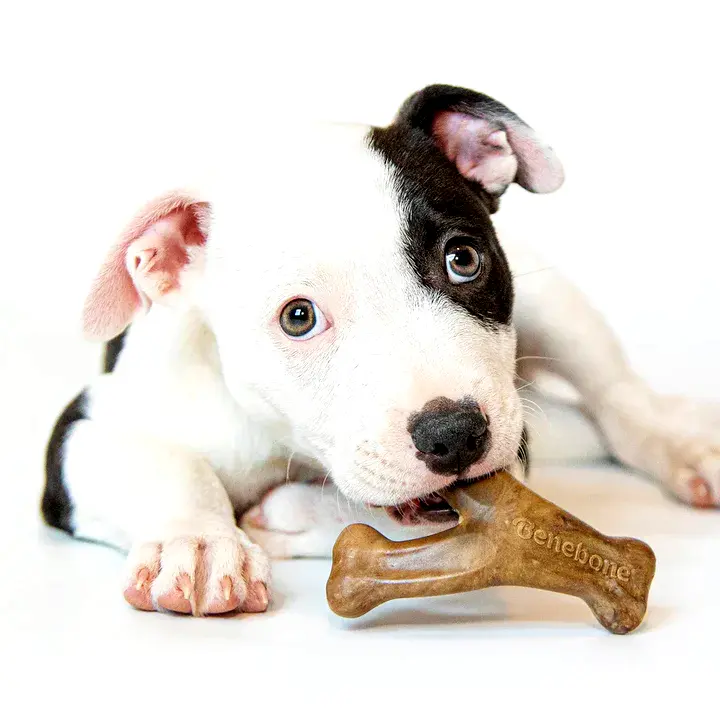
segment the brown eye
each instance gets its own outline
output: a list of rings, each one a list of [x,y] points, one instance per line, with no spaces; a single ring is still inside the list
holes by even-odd
[[[285,305],[280,313],[279,322],[282,329],[287,336],[295,340],[306,340],[325,331],[330,326],[323,313],[311,300],[304,298],[296,298]]]
[[[315,311],[312,302],[306,299],[300,298],[289,302],[283,309],[280,316],[280,324],[284,332],[289,336],[294,338],[301,337],[307,334],[314,328],[316,321]]]
[[[483,266],[483,259],[481,253],[470,245],[457,243],[449,245],[446,250],[445,259],[446,269],[451,283],[456,284],[466,283],[476,279],[481,273]]]

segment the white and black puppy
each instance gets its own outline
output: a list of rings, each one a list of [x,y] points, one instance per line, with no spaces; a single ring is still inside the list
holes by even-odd
[[[84,324],[90,336],[108,341],[105,370],[62,414],[49,442],[43,512],[46,522],[81,538],[104,541],[129,552],[124,597],[136,607],[199,614],[264,610],[268,605],[269,556],[327,556],[343,523],[343,503],[354,503],[353,518],[427,535],[426,523],[451,524],[455,516],[434,493],[449,484],[507,467],[521,476],[525,458],[523,406],[517,390],[516,357],[553,358],[551,368],[576,387],[612,451],[621,461],[652,475],[683,500],[698,505],[720,505],[720,437],[702,424],[694,405],[656,396],[629,368],[608,328],[571,285],[551,271],[525,277],[515,298],[508,248],[500,245],[490,218],[512,181],[533,192],[554,192],[563,182],[562,164],[517,115],[485,95],[458,88],[432,85],[408,99],[389,127],[332,126],[313,130],[290,127],[259,153],[247,152],[237,185],[169,192],[141,209],[116,242],[89,295]],[[302,173],[288,172],[281,205],[277,200],[277,168],[302,168]]]

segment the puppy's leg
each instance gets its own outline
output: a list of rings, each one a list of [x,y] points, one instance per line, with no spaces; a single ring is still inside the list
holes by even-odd
[[[250,538],[274,558],[313,557],[331,557],[333,543],[344,526],[353,522],[364,522],[371,524],[373,514],[370,508],[352,503],[345,498],[330,480],[317,483],[287,483],[277,486],[266,493],[259,504],[246,512],[241,519],[240,525]]]
[[[519,331],[520,356],[545,359],[547,369],[562,376],[578,390],[588,411],[606,439],[609,449],[620,461],[655,478],[680,499],[696,506],[720,506],[720,412],[683,399],[659,396],[630,368],[615,337],[604,320],[575,287],[553,270],[524,274],[517,282],[516,324]]]
[[[363,523],[369,525],[391,539],[402,540],[423,537],[454,525],[456,523],[405,526],[390,518],[385,509],[353,502],[344,496],[332,482],[326,480],[318,483],[289,483],[278,486],[267,492],[259,504],[245,513],[241,521],[241,526],[252,540],[262,547],[273,558],[305,557],[330,557],[335,540],[344,527],[352,523]],[[520,479],[524,479],[524,466],[519,461],[512,469],[513,474]]]
[[[264,611],[268,602],[269,564],[265,555],[236,525],[231,504],[223,485],[206,460],[182,448],[121,433],[94,420],[79,420],[69,428],[63,451],[62,476],[71,507],[67,528],[77,537],[105,542],[129,551],[124,595],[129,603],[143,610],[164,609],[197,615],[221,613],[233,610]]]

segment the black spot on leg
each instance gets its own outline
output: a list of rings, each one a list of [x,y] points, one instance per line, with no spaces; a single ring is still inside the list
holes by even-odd
[[[85,411],[87,396],[84,390],[65,409],[56,422],[47,446],[45,470],[46,474],[46,483],[41,503],[41,509],[43,517],[46,523],[70,534],[74,533],[72,518],[73,514],[73,505],[64,481],[63,470],[63,462],[65,446],[70,429],[77,422],[87,418]]]

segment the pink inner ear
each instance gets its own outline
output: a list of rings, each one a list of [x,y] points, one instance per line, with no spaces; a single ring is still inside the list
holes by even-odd
[[[511,117],[482,118],[455,111],[444,111],[438,113],[433,122],[433,135],[438,145],[449,159],[455,163],[460,173],[469,180],[480,183],[490,194],[502,194],[513,180],[532,192],[550,192],[560,187],[563,181],[562,167],[551,149],[541,143],[530,128]]]
[[[154,224],[127,248],[125,261],[127,270],[136,288],[151,302],[156,302],[169,293],[180,288],[181,273],[189,261],[188,247],[204,244],[204,238],[198,230],[192,211],[182,210],[172,213]]]
[[[84,307],[83,322],[85,334],[92,339],[109,340],[124,330],[137,312],[171,292],[180,289],[182,272],[189,262],[188,248],[205,244],[209,209],[206,203],[196,203],[191,197],[174,193],[148,205],[135,219],[112,248],[93,285]]]
[[[518,168],[518,161],[502,127],[485,119],[473,117],[464,113],[446,111],[438,113],[433,124],[433,133],[439,146],[450,160],[455,163],[459,171],[465,178],[481,184],[491,194],[501,194],[515,178]]]

